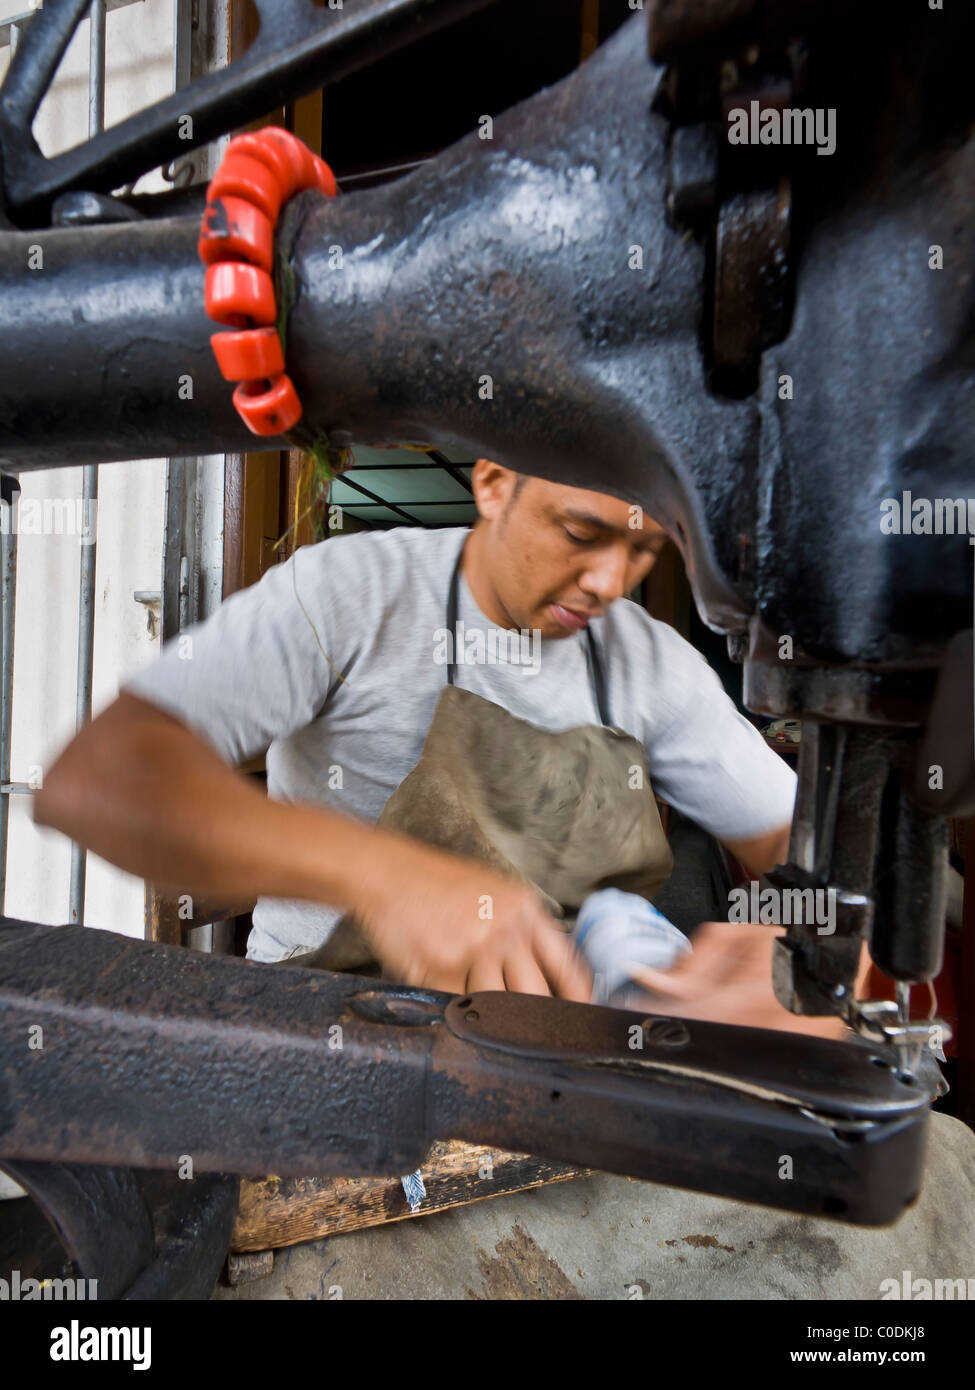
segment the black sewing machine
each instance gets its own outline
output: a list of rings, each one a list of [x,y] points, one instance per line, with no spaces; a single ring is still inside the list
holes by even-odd
[[[783,892],[833,892],[836,931],[792,924],[777,948],[774,977],[778,999],[797,1014],[840,1014],[858,1036],[844,1044],[495,993],[464,999],[286,967],[259,974],[244,963],[69,927],[0,923],[0,1163],[54,1213],[77,1255],[110,1264],[120,1292],[151,1262],[151,1225],[130,1169],[171,1169],[187,1151],[203,1174],[408,1173],[435,1138],[460,1137],[715,1193],[868,1224],[892,1222],[919,1191],[930,1090],[919,1062],[937,1022],[909,1020],[906,988],[939,972],[944,915],[945,819],[975,808],[972,696],[973,553],[968,529],[975,425],[975,158],[972,14],[903,3],[849,7],[827,0],[650,0],[577,73],[498,118],[491,143],[469,136],[404,179],[330,200],[300,194],[281,220],[275,253],[301,289],[286,325],[287,363],[310,424],[329,445],[414,443],[471,448],[523,471],[638,502],[666,526],[683,551],[700,613],[744,663],[745,700],[752,711],[804,720],[791,859],[768,879]],[[245,57],[59,157],[41,157],[28,126],[87,0],[50,0],[25,31],[0,94],[2,181],[0,468],[199,454],[253,446],[211,358],[196,244],[202,191],[128,200],[110,191],[184,150],[173,117],[191,111],[199,144],[339,75],[477,4],[388,0],[348,12],[256,0],[265,27]],[[235,1182],[217,1177],[196,1196],[215,1251],[230,1228]],[[900,989],[896,1003],[853,999],[861,942]],[[93,1230],[79,1220],[74,1186],[96,1185],[104,1216]],[[191,369],[195,400],[174,412],[170,382]],[[42,1019],[51,1042],[41,1054],[25,1049],[26,1029]],[[30,243],[45,247],[46,274],[23,272]],[[778,1180],[777,1156],[798,1154],[794,1182]],[[346,249],[343,275],[326,273],[332,245]],[[343,1025],[344,1051],[328,1053],[328,1025]],[[177,1259],[156,1288],[191,1279]],[[494,384],[489,402],[475,388],[486,371]]]

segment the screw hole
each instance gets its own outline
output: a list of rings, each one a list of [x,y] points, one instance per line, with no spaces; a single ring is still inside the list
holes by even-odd
[[[561,1091],[552,1091],[550,1097],[553,1101],[557,1101],[561,1099]]]
[[[479,1018],[479,1011],[470,1008],[465,1014],[465,1019],[469,1021],[477,1021]]]
[[[469,996],[464,998],[459,1001],[458,1006],[461,1009],[466,1009],[471,1003],[471,999]]]

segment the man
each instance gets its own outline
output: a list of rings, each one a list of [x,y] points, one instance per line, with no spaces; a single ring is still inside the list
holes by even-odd
[[[54,826],[109,860],[169,891],[212,899],[257,897],[247,956],[266,963],[312,950],[328,939],[343,911],[352,913],[386,973],[407,982],[459,992],[495,987],[588,1000],[592,979],[533,888],[471,861],[373,824],[389,796],[417,763],[443,683],[444,610],[455,571],[459,624],[541,632],[540,660],[463,664],[460,684],[538,727],[555,731],[595,722],[589,631],[600,655],[612,722],[640,739],[656,792],[723,842],[755,877],[786,857],[796,778],[734,707],[707,663],[683,638],[624,597],[647,576],[667,538],[660,527],[617,498],[519,475],[481,458],[471,474],[479,518],[473,529],[363,533],[304,548],[173,642],[61,753],[35,800],[36,823]],[[770,929],[710,922],[696,932],[694,955],[669,973],[644,977],[679,1012],[751,1024],[823,1031],[819,1022],[797,1019],[777,1005],[770,988]],[[231,766],[267,749],[268,798]],[[487,896],[493,904],[489,920],[478,909]]]

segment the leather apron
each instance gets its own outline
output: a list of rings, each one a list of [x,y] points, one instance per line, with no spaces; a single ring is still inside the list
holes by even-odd
[[[567,930],[580,904],[593,890],[613,886],[651,898],[669,876],[674,862],[658,813],[642,743],[611,723],[601,658],[591,629],[587,628],[590,673],[600,724],[587,724],[554,734],[517,717],[499,705],[456,685],[456,664],[452,659],[418,763],[387,801],[377,824],[486,864],[502,874],[532,883]],[[362,968],[375,963],[368,945],[349,914],[341,919],[327,943],[299,963],[334,970]],[[462,544],[450,582],[445,629],[455,636]]]

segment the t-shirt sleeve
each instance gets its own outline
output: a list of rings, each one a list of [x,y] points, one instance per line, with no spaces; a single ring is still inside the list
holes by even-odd
[[[655,705],[645,746],[654,792],[719,840],[748,840],[792,823],[797,781],[793,770],[769,747],[760,733],[738,710],[715,673],[700,653],[666,624],[654,623],[654,678],[649,685]]]
[[[347,655],[336,650],[339,638],[329,614],[327,565],[321,552],[335,541],[327,541],[301,548],[287,561],[274,565],[255,584],[228,597],[208,619],[187,628],[166,643],[158,658],[121,686],[122,691],[143,698],[184,723],[231,763],[242,762],[264,751],[274,739],[285,738],[316,718],[339,679],[332,667],[340,670]]]

